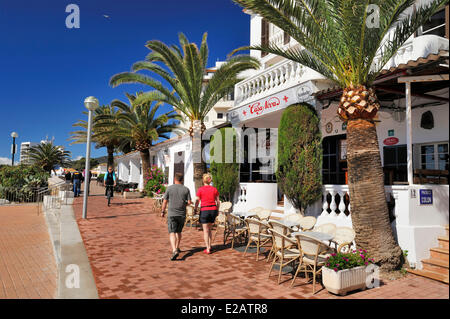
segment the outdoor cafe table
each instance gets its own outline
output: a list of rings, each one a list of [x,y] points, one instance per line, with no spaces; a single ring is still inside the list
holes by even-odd
[[[230,213],[241,218],[245,218],[247,217],[254,216],[257,214],[254,212],[234,212]]]
[[[299,234],[301,235],[305,235],[316,239],[322,241],[331,241],[333,238],[333,236],[329,234],[320,232],[293,232],[292,234],[291,232],[291,237],[294,237]]]

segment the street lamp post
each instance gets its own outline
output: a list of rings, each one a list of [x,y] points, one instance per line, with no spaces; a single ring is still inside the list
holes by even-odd
[[[12,132],[11,135],[12,139],[13,137],[12,146],[12,166],[14,166],[14,156],[16,151],[16,147],[15,140],[18,136],[19,135],[15,132]]]
[[[92,123],[92,112],[97,108],[99,104],[98,100],[95,97],[91,96],[86,98],[84,102],[85,106],[88,110],[88,123],[87,138],[86,155],[85,172],[84,195],[82,217],[85,220],[87,216],[87,201],[89,185],[90,163],[90,154]]]

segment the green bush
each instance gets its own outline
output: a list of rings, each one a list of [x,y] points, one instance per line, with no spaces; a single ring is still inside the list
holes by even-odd
[[[166,189],[164,185],[164,172],[156,166],[152,166],[149,170],[149,173],[146,179],[147,182],[145,186],[144,191],[147,196],[153,197],[154,192],[155,193],[157,194],[161,194],[165,193]]]
[[[99,181],[103,181],[105,175],[103,172],[101,175],[100,173],[97,177],[98,182]]]
[[[239,183],[239,163],[237,162],[236,151],[236,131],[232,128],[221,128],[211,137],[210,148],[211,146],[210,157],[210,172],[212,176],[212,180],[214,187],[216,187],[220,195],[220,201],[232,201],[233,196]],[[226,149],[225,138],[226,134],[233,134],[233,142],[232,149]],[[232,163],[225,163],[225,154],[232,154]],[[220,157],[219,154],[215,155],[214,150],[217,148],[222,147],[222,153]],[[221,137],[221,141],[214,139]]]
[[[49,184],[47,181],[51,174],[36,166],[22,165],[16,166],[4,166],[0,167],[0,198],[7,197],[7,193],[13,191],[16,195],[16,197],[24,198],[32,195],[34,190],[38,188],[45,187]]]
[[[310,105],[304,104],[296,104],[290,106],[283,112],[279,127],[278,148],[278,167],[276,175],[278,184],[281,190],[286,196],[296,209],[298,209],[303,213],[307,206],[312,204],[322,197],[322,178],[321,174],[322,166],[322,154],[321,135],[319,119],[315,111]]]

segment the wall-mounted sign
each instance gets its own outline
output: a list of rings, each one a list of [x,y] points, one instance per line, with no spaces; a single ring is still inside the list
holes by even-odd
[[[420,189],[419,192],[420,205],[432,205],[433,203],[433,194],[431,189]]]
[[[388,145],[388,146],[397,144],[399,141],[399,139],[395,137],[390,137],[386,138],[383,142],[384,145]]]
[[[390,137],[395,135],[395,133],[394,129],[390,129],[392,130],[388,130],[388,136]]]
[[[329,123],[326,123],[325,129],[327,133],[331,133],[333,129],[333,125],[332,122],[327,122]]]

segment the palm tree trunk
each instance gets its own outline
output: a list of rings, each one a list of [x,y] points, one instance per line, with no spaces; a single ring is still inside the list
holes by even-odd
[[[110,167],[114,167],[114,146],[107,146],[107,155],[108,153],[107,160],[107,166]]]
[[[203,184],[202,178],[204,173],[206,173],[206,164],[202,158],[202,150],[203,152],[202,143],[202,124],[200,120],[195,120],[192,124],[192,153],[194,173],[194,178],[195,190],[197,191]]]
[[[149,176],[150,164],[150,156],[149,149],[143,149],[145,150],[140,150],[140,154],[142,162],[142,166],[143,182],[143,187],[145,188]]]
[[[347,131],[348,147],[347,151],[348,173],[352,222],[356,235],[355,240],[357,247],[367,250],[382,269],[387,271],[397,269],[402,263],[402,251],[394,239],[390,222],[384,187],[384,179],[379,150],[376,128],[373,121],[362,119],[348,120]]]

